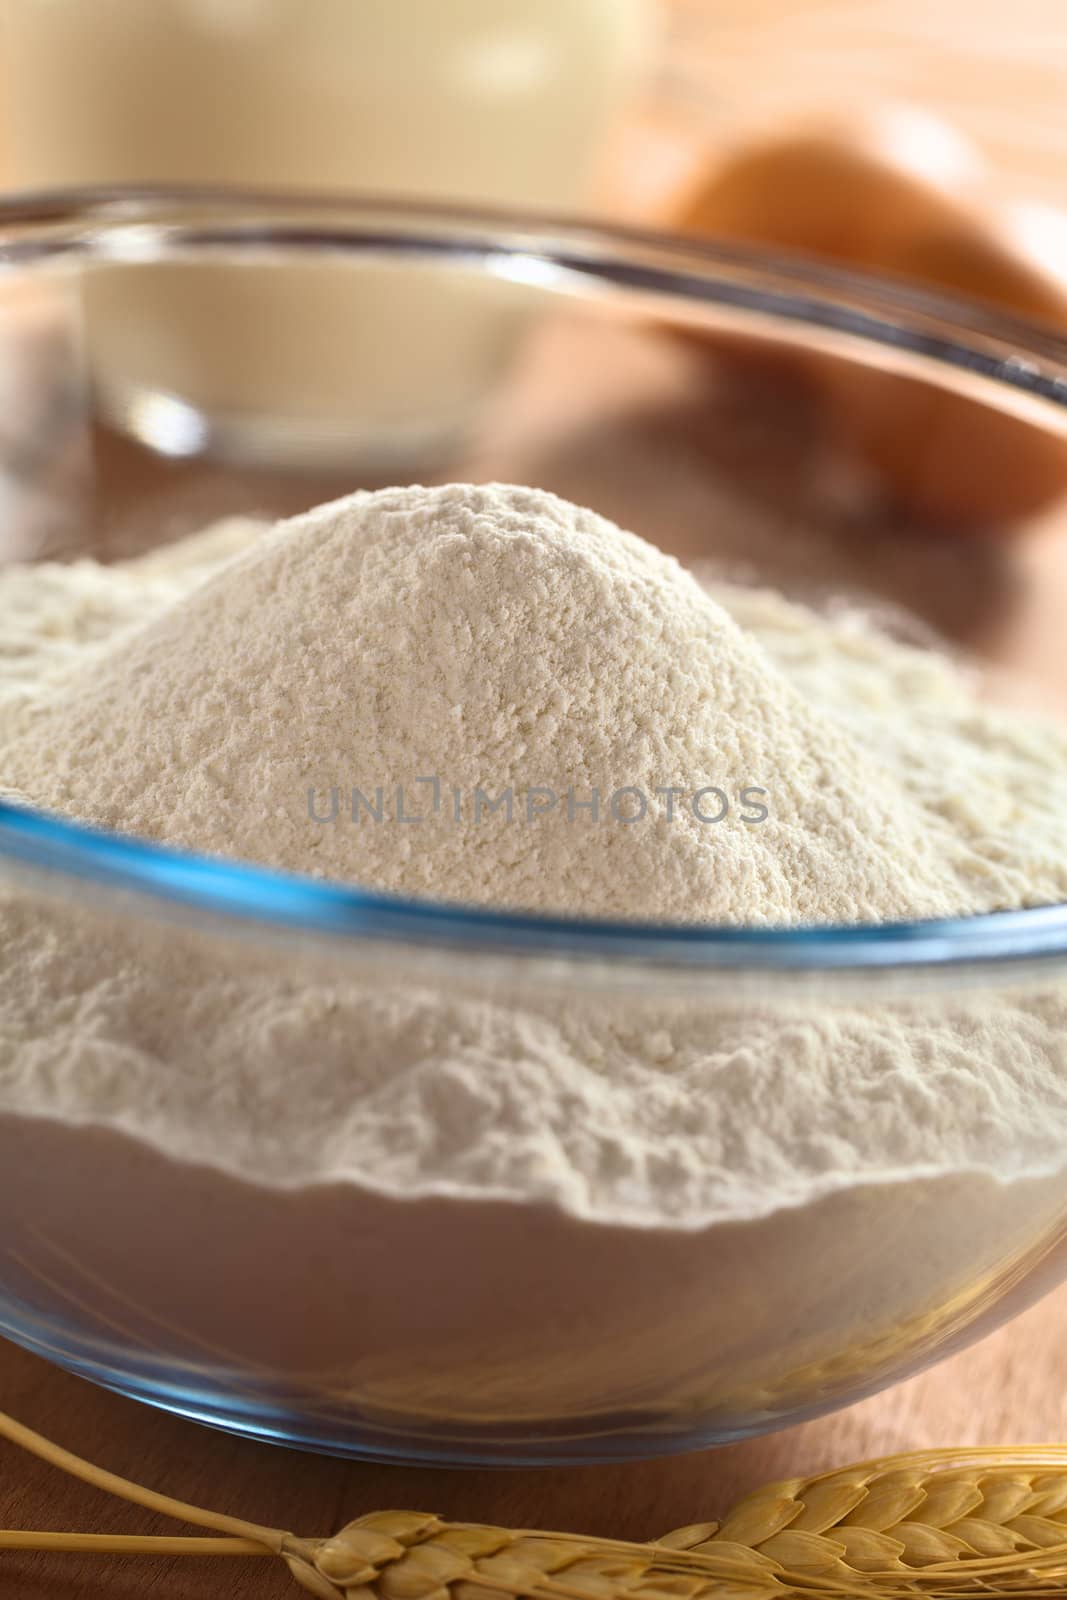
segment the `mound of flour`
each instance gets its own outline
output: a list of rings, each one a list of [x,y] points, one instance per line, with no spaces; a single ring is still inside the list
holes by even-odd
[[[856,614],[819,615],[769,592],[700,584],[673,561],[600,518],[533,489],[452,487],[359,494],[268,530],[237,522],[136,563],[14,569],[0,576],[0,615],[22,617],[0,659],[0,783],[37,805],[196,849],[453,901],[592,914],[767,925],[952,914],[1067,899],[1067,739],[1053,726],[982,704],[968,675],[943,656],[893,641]],[[0,910],[0,1110],[118,1127],[164,1150],[282,1187],[344,1177],[390,1192],[454,1192],[548,1199],[581,1216],[692,1224],[799,1203],[855,1179],[976,1170],[1006,1176],[1060,1165],[1067,1131],[1067,999],[1057,990],[1006,999],[768,1007],[764,1003],[492,988],[382,970],[372,975],[208,943],[183,930],[125,926],[10,894]],[[691,798],[714,790],[731,802],[721,822],[704,821]],[[352,789],[384,797],[382,821],[347,809]],[[344,803],[332,821],[311,814],[309,790],[319,808],[337,790]],[[515,805],[473,815],[476,790]],[[764,818],[737,805],[744,789],[759,789]],[[397,785],[422,820],[400,820]]]
[[[942,753],[930,748],[925,787],[879,743],[877,726],[859,731],[828,715],[679,563],[592,513],[529,488],[451,486],[356,495],[289,522],[69,680],[63,692],[31,700],[4,751],[4,780],[41,804],[113,828],[296,871],[471,904],[617,917],[742,924],[872,921],[963,912],[1067,898],[1067,855],[987,799],[1007,775],[994,750],[979,794],[937,790]],[[139,573],[148,607],[153,574]]]

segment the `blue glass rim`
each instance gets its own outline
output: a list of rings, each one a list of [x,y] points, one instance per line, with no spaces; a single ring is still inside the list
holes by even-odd
[[[62,876],[80,885],[136,893],[152,901],[279,930],[436,948],[442,951],[586,958],[683,968],[830,972],[1052,962],[1067,960],[1067,904],[951,919],[895,923],[764,928],[587,920],[488,910],[403,897],[198,854],[62,819],[31,807],[0,801],[0,862]]]
[[[572,294],[615,293],[680,314],[705,311],[763,320],[796,334],[817,333],[906,357],[923,369],[980,381],[984,387],[1035,404],[1067,432],[1067,340],[1045,326],[958,299],[798,256],[568,218],[372,196],[274,193],[182,186],[26,192],[0,199],[0,271],[25,271],[70,259],[149,262],[224,252],[244,261],[262,253],[344,253],[430,261]],[[591,957],[613,963],[693,970],[826,972],[962,968],[1067,962],[1067,904],[897,924],[769,928],[620,923],[489,911],[395,896],[205,856],[71,822],[33,808],[0,801],[0,860],[104,889],[133,892],[151,901],[267,929],[427,947],[444,952],[480,951],[542,957]]]

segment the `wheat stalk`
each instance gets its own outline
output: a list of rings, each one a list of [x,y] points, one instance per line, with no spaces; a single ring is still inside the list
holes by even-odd
[[[284,1560],[299,1586],[323,1600],[700,1600],[779,1600],[790,1594],[813,1600],[993,1600],[998,1597],[1067,1595],[1067,1446],[930,1452],[879,1459],[822,1475],[772,1484],[743,1499],[723,1521],[686,1526],[648,1544],[468,1523],[447,1523],[426,1512],[386,1511],[360,1517],[329,1539],[308,1539],[175,1500],[95,1467],[0,1413],[0,1436],[75,1477],[156,1512],[212,1530],[218,1537],[158,1537],[0,1531],[0,1549],[153,1555],[272,1556]]]
[[[696,1552],[732,1544],[771,1559],[781,1580],[796,1587],[825,1584],[863,1585],[862,1593],[950,1595],[1067,1591],[1067,1447],[1039,1447],[927,1452],[885,1458],[815,1477],[770,1485],[743,1499],[720,1524],[677,1530],[661,1542]]]

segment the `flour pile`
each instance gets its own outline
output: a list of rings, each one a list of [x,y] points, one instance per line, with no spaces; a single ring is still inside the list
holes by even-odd
[[[0,616],[21,616],[0,657],[0,783],[38,806],[211,854],[464,903],[613,917],[775,926],[951,915],[1067,900],[1067,738],[1057,728],[983,705],[966,673],[941,655],[892,641],[855,614],[823,616],[768,592],[699,583],[673,560],[599,517],[530,488],[452,486],[355,495],[268,530],[237,521],[135,563],[13,570],[0,576]],[[773,1009],[619,995],[490,994],[312,968],[288,970],[243,946],[237,958],[170,929],[157,950],[142,929],[74,938],[71,917],[10,898],[0,911],[6,985],[0,1000],[0,1109],[118,1126],[164,1149],[284,1186],[341,1176],[392,1192],[457,1191],[547,1198],[581,1215],[694,1223],[804,1200],[858,1176],[979,1169],[1003,1175],[1060,1163],[1067,1129],[1067,997],[1055,992],[1008,1001]]]

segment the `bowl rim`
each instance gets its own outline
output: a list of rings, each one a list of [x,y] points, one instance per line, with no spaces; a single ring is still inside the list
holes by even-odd
[[[145,263],[189,252],[309,250],[423,258],[567,293],[606,292],[773,322],[777,331],[825,332],[835,347],[877,345],[990,390],[1021,397],[1067,431],[1067,340],[1048,327],[978,304],[803,257],[583,219],[370,195],[325,195],[182,186],[121,187],[28,191],[0,199],[0,275],[71,257]],[[899,923],[766,928],[603,921],[496,911],[382,893],[202,855],[67,820],[28,805],[0,799],[0,861],[65,879],[270,929],[427,947],[447,954],[477,951],[543,958],[594,957],[603,962],[703,971],[820,973],[932,969],[940,974],[976,967],[1057,964],[1067,958],[1067,904]]]
[[[993,966],[1039,972],[1067,958],[1067,904],[963,917],[877,924],[753,928],[587,919],[491,910],[379,892],[188,851],[61,818],[37,808],[0,800],[0,863],[61,879],[85,893],[113,891],[186,912],[202,912],[207,920],[246,923],[275,934],[302,934],[435,950],[445,954],[604,961],[625,966],[730,975],[774,971],[793,975],[931,971],[945,975]]]
[[[566,213],[447,202],[369,192],[282,190],[199,184],[129,184],[26,189],[0,195],[0,273],[70,256],[122,262],[146,262],[184,251],[239,250],[246,258],[257,250],[380,251],[427,259],[564,291],[597,287],[671,302],[679,314],[686,303],[778,318],[783,337],[791,321],[826,331],[842,341],[899,350],[929,362],[930,370],[960,368],[999,389],[1026,393],[1041,401],[1046,422],[1067,408],[1067,336],[1052,324],[983,301],[916,286],[905,279],[826,261],[815,256]]]

